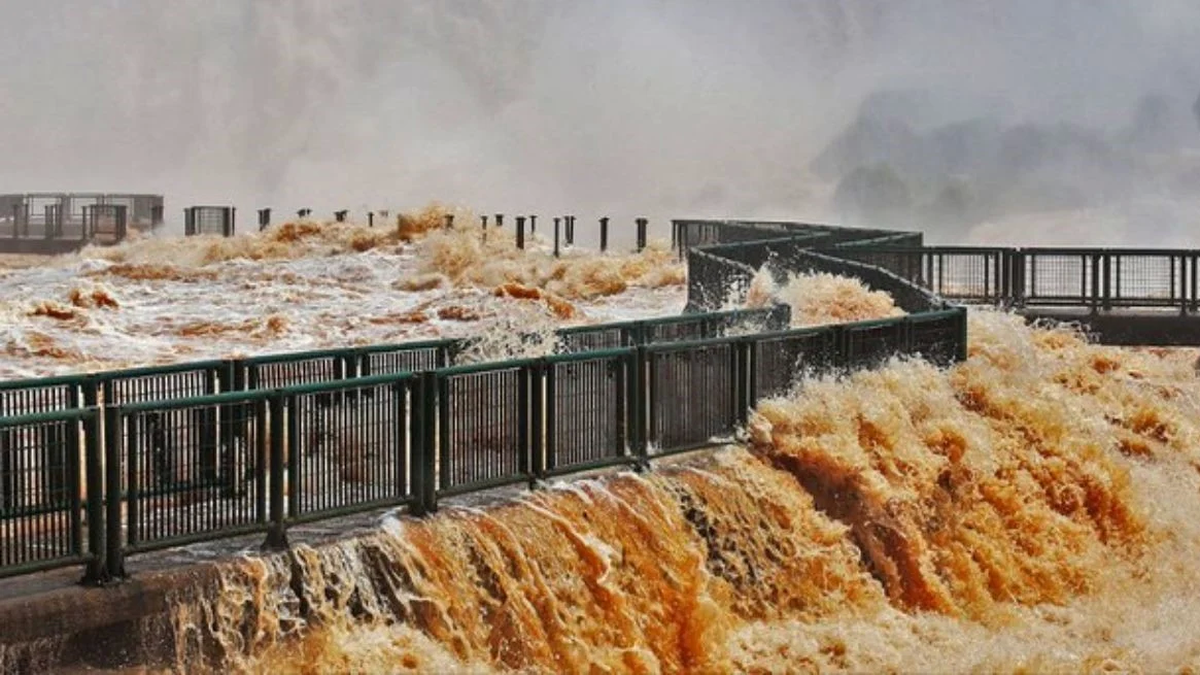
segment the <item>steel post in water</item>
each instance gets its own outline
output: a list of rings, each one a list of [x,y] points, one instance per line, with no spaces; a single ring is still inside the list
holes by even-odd
[[[640,252],[646,247],[646,237],[648,220],[645,218],[636,218],[637,232],[637,251]]]
[[[503,214],[497,213],[495,216],[495,226],[498,228],[502,227],[503,223]]]
[[[609,217],[602,217],[599,219],[600,225],[600,250],[602,253],[606,251],[608,242],[608,231]]]
[[[444,219],[444,225],[445,229],[450,230],[453,226],[454,218],[454,214],[445,214]]]
[[[374,212],[368,212],[368,225],[369,227],[373,227],[374,222],[374,216],[375,216]]]
[[[524,250],[525,246],[525,222],[526,218],[523,216],[517,216],[516,221],[517,226],[516,235],[516,244],[518,249]]]
[[[536,223],[537,215],[529,215],[530,225],[530,234],[536,234]]]
[[[486,230],[488,225],[488,216],[486,215],[482,215],[481,218],[481,226],[483,230]]]
[[[554,217],[554,256],[559,258],[560,252],[560,217]]]
[[[271,208],[263,208],[258,210],[258,222],[260,231],[264,230],[268,227],[270,220]]]
[[[335,220],[336,222],[341,223],[345,222],[348,214],[348,210],[340,210],[334,212]]]

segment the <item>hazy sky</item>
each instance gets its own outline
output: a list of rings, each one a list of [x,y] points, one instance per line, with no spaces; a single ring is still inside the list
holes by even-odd
[[[189,203],[235,203],[242,208],[414,207],[435,199],[493,210],[550,212],[800,216],[821,208],[826,194],[809,179],[808,162],[850,121],[865,94],[882,89],[917,87],[946,90],[967,109],[946,111],[949,117],[977,114],[969,107],[983,105],[1011,120],[1065,120],[1108,131],[1128,122],[1139,97],[1157,91],[1189,104],[1200,91],[1200,4],[1192,0],[792,0],[594,0],[277,0],[6,0],[0,4],[0,149],[0,191],[75,190],[153,191],[167,194],[170,215]]]

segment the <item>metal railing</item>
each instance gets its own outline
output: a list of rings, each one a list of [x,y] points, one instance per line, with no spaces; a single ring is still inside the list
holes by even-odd
[[[882,267],[951,301],[1012,307],[1061,307],[1093,310],[1174,308],[1182,312],[1195,312],[1200,305],[1197,279],[1200,250],[1084,248],[1012,248],[959,246],[910,248],[846,246],[819,250],[829,255]]]
[[[124,240],[129,228],[150,229],[162,222],[163,196],[150,194],[65,193],[47,193],[0,194],[0,250],[13,252],[60,253],[78,248],[90,242],[108,244]]]
[[[646,465],[650,460],[730,440],[758,400],[784,392],[799,376],[868,367],[893,354],[923,355],[942,365],[965,358],[966,314],[886,269],[811,252],[791,238],[762,242],[757,252],[736,249],[743,260],[773,258],[786,269],[851,272],[894,292],[911,315],[876,321],[790,330],[787,307],[689,314],[661,319],[565,329],[559,333],[559,353],[542,358],[454,366],[464,341],[440,341],[255,357],[0,384],[0,576],[83,563],[89,583],[126,575],[126,559],[140,552],[252,533],[264,533],[269,546],[286,546],[289,525],[384,507],[406,507],[415,515],[435,510],[441,498],[506,485],[534,485],[553,476],[622,465]],[[721,245],[690,250],[688,258],[710,262],[711,276],[697,268],[688,291],[707,296],[706,284],[746,273],[748,263],[722,257]],[[703,308],[704,298],[690,296],[688,305]]]
[[[236,208],[229,206],[192,206],[184,209],[185,221],[185,236],[208,235],[217,235],[225,237],[231,237],[235,235],[236,221]]]

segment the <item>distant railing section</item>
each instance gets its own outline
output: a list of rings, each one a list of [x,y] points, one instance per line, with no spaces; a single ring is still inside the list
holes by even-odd
[[[860,228],[850,228],[819,224],[785,221],[749,220],[713,220],[677,219],[672,221],[672,242],[682,260],[692,248],[716,245],[804,237],[809,243],[809,247],[832,246],[845,242],[870,242],[874,245],[889,244],[893,246],[918,247],[923,244],[923,234],[919,232],[898,231]]]
[[[1081,248],[926,247],[918,248],[845,246],[821,250],[827,254],[882,267],[949,300],[1017,308],[1032,307],[1072,307],[1092,310],[1174,308],[1182,312],[1196,312],[1199,307],[1200,250]]]
[[[68,193],[21,193],[0,195],[0,251],[56,253],[79,247],[88,243],[109,244],[123,240],[130,229],[147,230],[161,225],[163,216],[163,196],[149,194]]]

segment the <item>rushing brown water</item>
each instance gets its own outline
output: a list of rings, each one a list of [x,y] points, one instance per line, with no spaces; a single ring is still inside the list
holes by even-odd
[[[1127,350],[1089,345],[1071,332],[1029,329],[1014,317],[978,311],[971,321],[971,359],[946,373],[914,360],[846,378],[805,382],[788,397],[763,402],[749,426],[745,448],[731,448],[651,473],[580,481],[492,507],[450,506],[428,520],[390,519],[373,535],[316,549],[300,547],[287,557],[247,558],[224,565],[221,585],[205,603],[182,605],[176,617],[179,668],[262,672],[927,672],[1194,672],[1200,665],[1200,599],[1195,562],[1200,554],[1200,398],[1190,350]]]
[[[516,249],[513,227],[481,229],[479,219],[469,211],[433,207],[372,227],[354,223],[290,222],[231,238],[139,236],[119,246],[88,248],[76,255],[58,256],[34,265],[0,258],[0,379],[14,379],[215,358],[484,334],[491,332],[549,331],[562,324],[581,324],[678,314],[686,303],[684,266],[667,247],[656,242],[640,253],[611,251],[603,255],[569,247],[556,259],[544,232],[527,237],[527,250]],[[455,215],[453,230],[443,230],[445,215]]]

